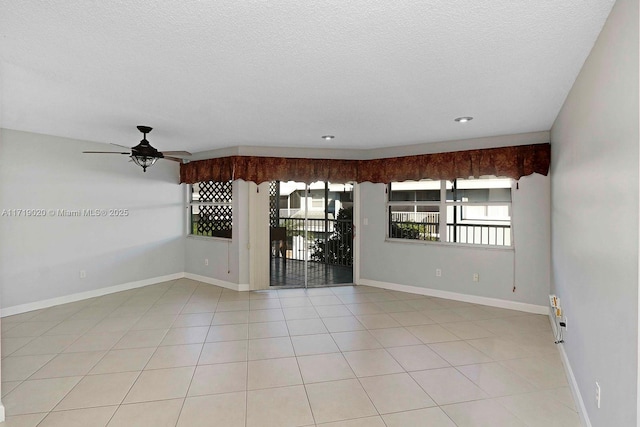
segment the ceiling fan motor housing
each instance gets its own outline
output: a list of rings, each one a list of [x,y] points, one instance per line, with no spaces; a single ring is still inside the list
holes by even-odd
[[[146,139],[142,139],[140,143],[132,148],[132,155],[137,156],[144,156],[149,157],[162,158],[163,154],[156,149],[157,148],[152,147]]]

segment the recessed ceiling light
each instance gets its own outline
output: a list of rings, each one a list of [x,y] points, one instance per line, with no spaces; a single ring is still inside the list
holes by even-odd
[[[461,123],[465,123],[470,121],[473,120],[473,117],[465,116],[467,117],[459,117],[454,119],[454,121]]]
[[[335,136],[331,135],[325,135],[321,137],[323,139],[327,141],[329,141],[335,138]]]

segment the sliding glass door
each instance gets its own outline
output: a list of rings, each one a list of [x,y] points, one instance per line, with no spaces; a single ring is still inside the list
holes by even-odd
[[[298,182],[283,182],[275,181],[270,184],[270,231],[271,245],[270,282],[271,286],[287,287],[312,287],[353,283],[353,188],[352,184],[339,184],[324,182],[315,182],[309,185]]]

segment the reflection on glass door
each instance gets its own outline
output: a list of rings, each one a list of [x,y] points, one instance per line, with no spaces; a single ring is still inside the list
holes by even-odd
[[[353,283],[353,186],[349,184],[342,184],[315,182],[309,185],[297,182],[283,182],[275,181],[270,186],[271,264],[271,286],[311,287],[347,283]]]

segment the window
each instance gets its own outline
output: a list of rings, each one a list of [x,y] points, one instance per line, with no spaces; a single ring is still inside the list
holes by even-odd
[[[511,179],[491,178],[481,179],[458,179],[454,181],[434,181],[430,180],[397,182],[389,184],[387,209],[388,215],[388,226],[387,237],[394,239],[404,239],[508,247],[512,245],[511,232]]]
[[[388,193],[388,210],[389,220],[388,237],[393,238],[436,241],[440,241],[439,225],[441,190],[441,185],[440,181],[423,180],[418,182],[409,181],[389,184]]]
[[[211,181],[195,183],[191,186],[190,203],[190,234],[197,236],[207,236],[214,237],[231,238],[232,234],[232,181],[221,182]]]

